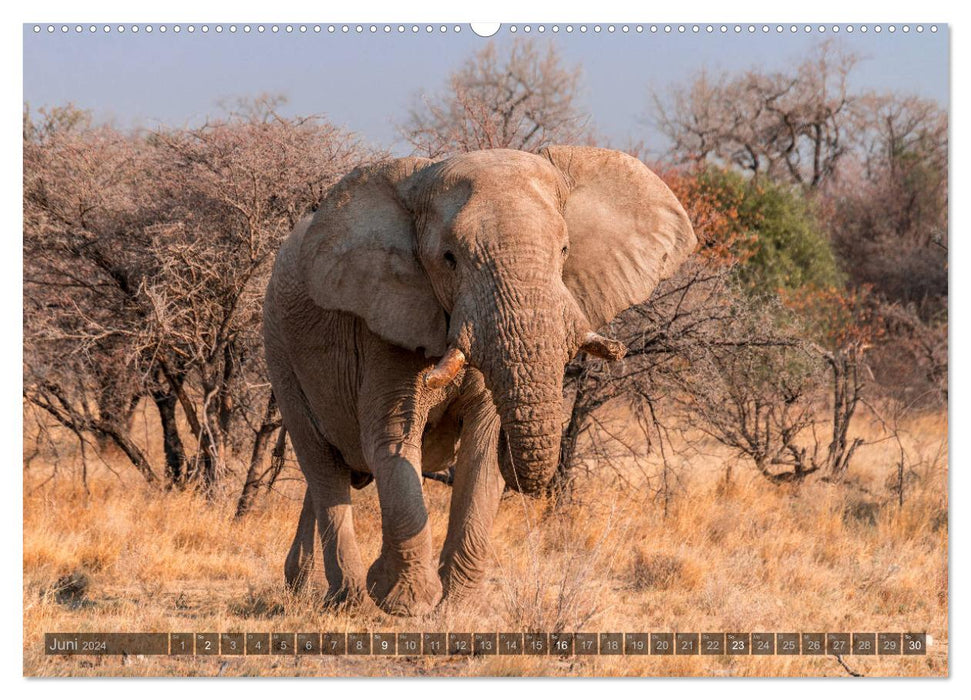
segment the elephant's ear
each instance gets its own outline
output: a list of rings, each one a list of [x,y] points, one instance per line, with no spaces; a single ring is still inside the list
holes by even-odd
[[[570,255],[565,264],[563,278],[595,330],[627,308],[646,300],[660,281],[672,275],[696,246],[697,240],[685,211],[671,190],[639,160],[621,152],[587,147],[551,146],[539,152],[561,171],[569,188],[564,210],[570,242]]]
[[[410,177],[432,161],[420,158],[400,158],[356,170],[347,175],[329,192],[316,213],[302,243],[301,259],[308,292],[316,304],[324,308],[353,313],[363,319],[372,331],[393,344],[412,350],[423,350],[430,356],[441,356],[446,350],[446,316],[416,255],[414,221],[402,198]]]

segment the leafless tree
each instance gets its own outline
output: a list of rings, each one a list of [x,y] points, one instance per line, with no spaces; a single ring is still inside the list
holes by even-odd
[[[864,387],[861,346],[829,350],[805,339],[805,333],[776,299],[754,298],[738,288],[729,267],[694,260],[674,278],[663,283],[648,302],[629,309],[616,320],[611,331],[630,348],[627,357],[615,366],[581,356],[569,366],[567,396],[573,400],[561,445],[561,463],[552,489],[560,499],[569,498],[583,456],[576,451],[581,434],[605,428],[597,413],[610,401],[627,401],[640,429],[634,439],[609,434],[629,467],[631,457],[653,448],[662,461],[658,494],[667,501],[678,475],[670,461],[676,447],[672,432],[697,443],[697,439],[676,426],[689,426],[728,447],[772,483],[798,482],[817,472],[828,480],[841,481],[861,441],[849,432]],[[597,456],[610,467],[614,460],[593,441]],[[829,418],[821,418],[819,407],[830,405]]]
[[[700,419],[694,425],[751,462],[762,476],[774,483],[798,482],[817,472],[830,481],[841,481],[862,439],[849,437],[849,428],[859,402],[863,385],[858,348],[830,353],[808,344],[795,343],[791,346],[751,346],[742,351],[723,352],[710,347],[694,359],[692,373],[681,376],[687,393],[686,409]],[[830,419],[820,420],[818,410],[828,402],[831,407]]]
[[[848,78],[857,62],[857,56],[843,51],[833,42],[825,42],[808,58],[789,70],[769,73],[757,68],[735,76],[700,73],[687,87],[673,87],[666,97],[653,96],[658,129],[671,141],[670,156],[677,162],[711,160],[776,180],[816,187],[834,173],[847,148],[847,133],[854,96],[849,89]]]
[[[115,407],[121,397],[149,397],[157,407],[162,426],[168,480],[176,484],[196,478],[209,489],[230,466],[229,456],[250,444],[248,472],[259,473],[274,432],[281,426],[262,366],[260,307],[272,255],[298,218],[316,206],[331,183],[361,162],[382,157],[351,135],[318,118],[287,119],[279,115],[279,100],[261,98],[250,105],[249,112],[189,129],[126,134],[107,127],[90,128],[83,120],[49,119],[39,127],[25,114],[25,398],[77,433],[90,433],[113,440],[148,478],[153,472],[146,456],[135,451]],[[191,434],[181,434],[176,411],[180,408]],[[247,503],[261,482],[247,477]]]
[[[935,102],[911,97],[868,95],[856,104],[854,138],[857,145],[852,162],[848,162],[840,181],[827,188],[827,214],[835,245],[845,259],[854,285],[868,284],[888,300],[917,306],[925,321],[946,307],[948,234],[948,121],[946,113]]]
[[[41,113],[38,121],[26,110],[24,117],[24,376],[24,397],[81,438],[88,433],[115,443],[150,482],[156,479],[145,455],[132,443],[114,408],[125,400],[117,398],[136,394],[131,375],[121,378],[113,370],[129,353],[130,330],[137,322],[139,310],[128,302],[132,288],[120,261],[130,255],[130,248],[124,245],[127,222],[133,219],[137,207],[131,193],[142,185],[145,150],[108,127],[91,129],[86,115],[69,107]],[[108,261],[113,252],[118,263]]]
[[[450,152],[462,152],[488,148],[506,148],[535,151],[554,142],[575,143],[588,139],[588,119],[577,102],[581,75],[579,67],[566,67],[552,43],[544,51],[533,41],[518,38],[506,52],[494,41],[478,52],[449,77],[446,88],[437,94],[422,97],[402,129],[402,134],[418,153],[434,158]]]

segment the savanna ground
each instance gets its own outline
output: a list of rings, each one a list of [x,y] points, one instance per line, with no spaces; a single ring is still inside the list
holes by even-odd
[[[582,480],[575,503],[551,514],[548,503],[506,494],[492,537],[495,557],[481,595],[461,610],[441,611],[422,619],[394,619],[372,609],[323,610],[314,592],[291,596],[283,588],[282,565],[299,512],[302,483],[293,469],[240,521],[232,520],[238,484],[230,477],[212,502],[193,492],[150,490],[136,473],[88,451],[87,491],[80,482],[76,450],[66,438],[55,442],[59,452],[33,451],[36,436],[25,430],[24,513],[24,674],[31,676],[275,675],[280,676],[842,676],[851,671],[868,676],[942,676],[948,673],[948,529],[946,413],[913,415],[899,435],[911,463],[901,507],[894,485],[900,446],[885,438],[870,415],[859,415],[856,428],[868,442],[858,453],[845,483],[775,486],[738,463],[726,481],[727,455],[712,443],[678,458],[678,485],[665,507],[652,488],[630,488],[603,468]],[[52,631],[263,632],[520,631],[674,631],[927,632],[933,639],[926,656],[878,657],[834,656],[368,657],[288,656],[238,657],[48,657],[43,654],[43,634]],[[374,485],[355,493],[355,524],[366,563],[378,554],[380,531],[378,504]],[[426,480],[426,497],[437,544],[444,540],[450,487]],[[656,477],[657,460],[631,461],[632,480]],[[146,424],[133,430],[153,450],[161,450],[155,428]]]

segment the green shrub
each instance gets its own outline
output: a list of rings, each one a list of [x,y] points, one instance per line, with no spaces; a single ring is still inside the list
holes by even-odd
[[[733,224],[741,238],[753,241],[752,250],[739,260],[738,273],[740,281],[756,293],[774,293],[794,291],[809,286],[821,288],[842,286],[842,276],[827,236],[817,219],[811,203],[796,189],[772,183],[764,179],[752,180],[732,171],[710,168],[701,174],[701,188],[733,212]]]

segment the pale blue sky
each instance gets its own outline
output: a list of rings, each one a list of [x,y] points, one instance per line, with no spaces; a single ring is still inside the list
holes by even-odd
[[[218,114],[220,100],[266,92],[286,94],[290,102],[284,111],[291,114],[323,113],[333,121],[400,155],[408,151],[395,130],[418,94],[439,89],[448,73],[489,40],[508,45],[512,37],[505,28],[493,39],[479,38],[464,25],[461,33],[371,34],[286,33],[186,33],[88,33],[33,33],[31,24],[24,27],[24,100],[35,107],[69,102],[92,110],[97,120],[111,120],[119,126],[199,124],[207,114]],[[756,66],[779,69],[798,60],[832,32],[748,34],[744,26],[741,34],[671,33],[563,33],[530,36],[540,42],[554,41],[567,62],[583,66],[582,102],[596,128],[618,146],[640,139],[656,147],[662,144],[648,122],[650,92],[686,80],[699,69],[735,71]],[[853,74],[856,88],[893,89],[949,103],[949,54],[947,26],[941,25],[936,33],[897,32],[839,33],[838,42],[864,59]]]

